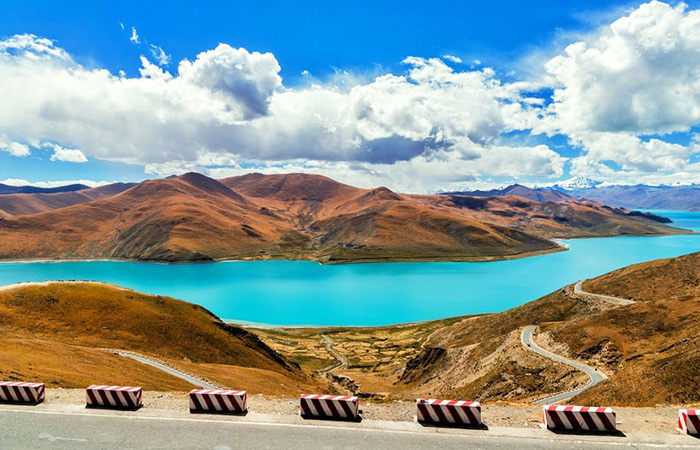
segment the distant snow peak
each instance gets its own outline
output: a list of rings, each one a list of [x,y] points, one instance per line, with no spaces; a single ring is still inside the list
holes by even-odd
[[[559,188],[568,190],[585,189],[595,188],[602,184],[601,182],[588,178],[582,177],[574,177],[570,179],[560,182],[553,186],[555,188]]]

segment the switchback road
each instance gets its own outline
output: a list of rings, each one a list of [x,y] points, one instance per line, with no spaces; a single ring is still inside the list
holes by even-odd
[[[526,326],[522,332],[521,339],[523,346],[530,350],[550,359],[570,366],[585,373],[590,379],[589,383],[576,389],[538,400],[534,404],[554,404],[566,401],[574,397],[584,391],[594,386],[605,379],[605,375],[599,372],[595,369],[587,365],[567,358],[548,351],[535,344],[532,337],[536,326]]]

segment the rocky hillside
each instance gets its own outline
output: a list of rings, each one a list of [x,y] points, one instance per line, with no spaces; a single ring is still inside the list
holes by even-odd
[[[570,286],[543,298],[504,313],[464,319],[434,332],[423,346],[425,350],[407,362],[399,383],[410,389],[428,390],[480,399],[507,399],[528,400],[552,391],[552,386],[572,386],[580,375],[523,350],[519,340],[520,329],[529,324],[541,325],[536,342],[554,351],[585,362],[608,374],[609,379],[575,399],[578,403],[638,406],[653,406],[657,404],[692,404],[698,402],[697,389],[700,374],[700,252],[676,258],[653,261],[624,268],[584,283],[584,290],[596,293],[635,300],[635,304],[621,306],[574,295]]]
[[[134,186],[111,186],[49,196],[29,194],[0,197],[0,208],[5,207],[4,217],[0,214],[0,259],[58,258],[117,258],[162,261],[208,261],[222,259],[309,259],[327,262],[345,262],[411,260],[483,260],[508,258],[562,250],[551,238],[660,234],[684,232],[664,224],[663,218],[589,202],[542,203],[518,197],[479,198],[447,195],[425,196],[397,194],[385,188],[361,189],[339,183],[325,177],[301,174],[269,175],[254,174],[217,181],[194,172],[177,177],[147,181]]]
[[[85,187],[80,189],[45,193],[17,193],[4,195],[0,195],[0,217],[5,217],[15,215],[25,215],[38,213],[62,208],[114,196],[136,185],[136,183],[115,183],[108,185],[102,186],[95,188],[89,188]]]
[[[644,406],[659,404],[684,404],[697,402],[700,377],[700,252],[680,257],[654,261],[625,268],[584,283],[584,288],[588,291],[636,300],[635,304],[576,318],[564,324],[549,324],[542,329],[555,341],[562,343],[562,350],[572,356],[585,361],[611,374],[611,379],[582,395],[581,401],[593,401]]]

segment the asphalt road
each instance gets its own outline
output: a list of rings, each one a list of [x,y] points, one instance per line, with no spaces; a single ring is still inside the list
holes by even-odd
[[[562,393],[536,401],[535,404],[554,404],[564,402],[574,397],[584,391],[594,386],[606,378],[604,375],[589,366],[553,353],[543,349],[533,342],[532,335],[537,326],[528,326],[523,329],[521,339],[524,346],[528,349],[550,359],[570,366],[587,374],[590,379],[589,383],[581,387],[571,391]]]
[[[574,293],[580,296],[585,296],[605,301],[616,305],[623,306],[632,304],[636,301],[606,295],[596,294],[584,291],[582,288],[583,281],[578,281],[574,287]]]
[[[590,439],[558,436],[544,430],[532,430],[543,437],[534,438],[530,435],[489,436],[487,431],[475,431],[439,432],[434,429],[423,431],[399,431],[345,427],[316,421],[312,424],[251,423],[247,422],[198,419],[114,416],[104,415],[18,412],[0,410],[0,450],[126,449],[210,449],[215,450],[258,449],[308,450],[315,449],[364,450],[387,449],[416,450],[437,449],[529,450],[550,449],[589,450],[618,449],[622,447],[647,448],[645,443],[633,443],[622,437],[594,437]],[[675,448],[651,443],[648,448]],[[697,445],[694,441],[687,444]]]
[[[200,387],[203,389],[207,389],[216,390],[221,388],[216,386],[215,386],[197,378],[184,373],[160,363],[132,353],[117,351],[116,353],[121,356],[130,358],[144,364],[149,365],[171,375],[184,380],[195,386]]]

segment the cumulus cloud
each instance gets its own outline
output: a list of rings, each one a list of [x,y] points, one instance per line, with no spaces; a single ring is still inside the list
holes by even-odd
[[[30,149],[28,145],[13,141],[14,140],[9,139],[6,135],[0,134],[0,151],[7,152],[14,156],[21,157],[30,155]]]
[[[44,145],[53,149],[53,153],[51,157],[50,156],[51,161],[59,161],[77,163],[83,163],[88,161],[87,157],[78,149],[72,149],[64,148],[59,145],[53,144]]]
[[[84,180],[83,179],[77,180],[40,181],[29,181],[25,179],[9,178],[4,180],[0,180],[1,185],[2,184],[13,186],[31,186],[43,188],[51,188],[77,184],[82,184],[91,187],[97,187],[114,183],[114,181],[106,181]]]
[[[453,55],[447,54],[442,57],[446,60],[456,63],[461,63],[464,61],[459,57]]]
[[[294,89],[283,86],[278,62],[273,54],[253,52],[224,44],[179,63],[173,74],[144,58],[137,78],[82,66],[51,41],[29,36],[14,37],[13,51],[0,52],[0,130],[26,141],[68,143],[84,156],[146,165],[150,173],[164,173],[213,165],[226,165],[235,169],[237,162],[249,161],[258,164],[296,164],[300,161],[316,161],[317,168],[329,171],[332,165],[354,172],[358,180],[372,172],[376,179],[405,180],[405,185],[416,184],[416,174],[438,182],[431,172],[455,180],[493,173],[508,175],[554,177],[561,173],[564,159],[546,146],[505,145],[502,134],[530,128],[537,117],[536,101],[524,98],[514,86],[500,83],[492,69],[456,71],[437,58],[405,58],[405,73],[382,75],[368,81],[344,77],[344,83],[320,83]]]
[[[664,135],[675,132],[687,132],[700,122],[700,10],[689,11],[683,2],[674,7],[656,0],[642,5],[605,27],[586,40],[570,44],[562,54],[547,62],[546,69],[556,84],[552,100],[542,122],[534,127],[541,131],[566,134],[571,142],[584,150],[584,154],[572,162],[572,171],[578,175],[594,172],[601,174],[607,172],[605,161],[611,162],[632,173],[641,173],[683,170],[695,152],[695,146],[683,146],[665,141]]]

